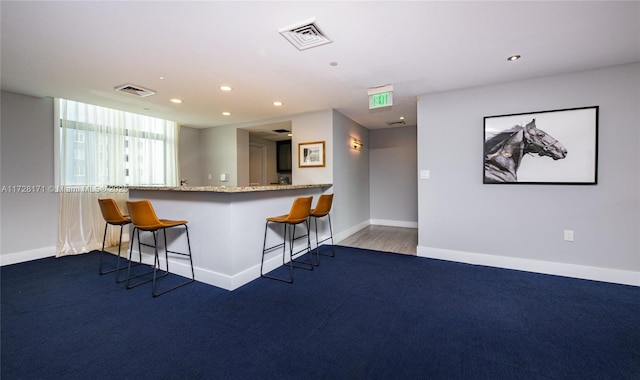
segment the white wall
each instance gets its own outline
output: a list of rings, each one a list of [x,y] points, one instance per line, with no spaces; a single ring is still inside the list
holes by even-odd
[[[332,154],[334,147],[334,139],[332,131],[332,126],[333,122],[331,109],[315,112],[296,115],[292,120],[292,149],[293,153],[292,160],[292,178],[293,184],[311,184],[332,183],[334,178],[333,171],[335,164]],[[302,168],[298,168],[299,154],[299,144],[307,142],[317,142],[324,141],[326,154],[324,167]]]
[[[369,134],[367,129],[336,111],[333,111],[333,152],[332,159],[335,163],[333,175],[333,188],[329,190],[335,194],[332,210],[332,220],[334,224],[334,241],[338,242],[368,225],[370,221],[370,189]],[[362,150],[358,151],[351,148],[350,143],[350,137],[358,138],[363,144]]]
[[[421,96],[418,105],[418,170],[431,170],[431,179],[419,180],[419,240],[418,255],[608,281],[640,285],[640,135],[640,63],[569,74]],[[592,186],[548,185],[482,185],[483,116],[600,105],[599,132],[598,185]],[[575,242],[563,242],[563,229],[575,230]]]
[[[235,176],[237,179],[235,186],[248,186],[250,181],[250,146],[249,142],[250,140],[249,131],[238,129],[236,131],[236,150],[237,154],[236,161],[236,173],[230,173],[231,177]]]
[[[201,157],[201,184],[204,186],[236,186],[238,180],[237,175],[237,132],[235,127],[229,126],[201,129],[200,151]],[[220,182],[220,175],[223,173],[229,173],[229,182]],[[207,177],[211,175],[210,179]]]
[[[1,122],[0,126],[1,156],[0,187],[4,188],[1,194],[1,216],[0,257],[3,265],[27,260],[55,255],[55,247],[57,240],[58,210],[58,196],[49,188],[54,185],[53,98],[37,98],[2,91],[1,96]],[[15,186],[37,186],[37,192],[26,192],[26,187],[14,188]]]
[[[180,178],[186,180],[190,186],[201,186],[203,178],[201,172],[200,141],[200,131],[201,130],[189,127],[181,126],[179,136],[179,156]]]
[[[408,126],[370,130],[369,133],[370,179],[371,216],[372,224],[416,228],[418,219],[417,202],[417,126]]]

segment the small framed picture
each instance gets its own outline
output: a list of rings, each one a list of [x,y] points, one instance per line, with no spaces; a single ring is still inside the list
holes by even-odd
[[[312,167],[325,167],[325,144],[324,140],[319,142],[311,142],[299,143],[299,151],[298,166],[299,168]]]
[[[593,185],[597,184],[598,134],[598,106],[484,117],[484,156],[483,163],[484,177],[483,184],[572,184]]]

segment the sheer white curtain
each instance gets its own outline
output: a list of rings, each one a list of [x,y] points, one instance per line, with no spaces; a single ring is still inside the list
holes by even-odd
[[[55,127],[58,134],[59,156],[57,172],[60,206],[57,251],[56,256],[84,253],[101,248],[105,224],[97,200],[101,198],[114,198],[125,212],[125,202],[128,197],[126,186],[160,185],[167,186],[176,186],[178,181],[177,163],[178,123],[67,100],[60,99],[56,102],[60,125]],[[110,228],[107,237],[106,247],[117,244],[119,236],[119,228]]]

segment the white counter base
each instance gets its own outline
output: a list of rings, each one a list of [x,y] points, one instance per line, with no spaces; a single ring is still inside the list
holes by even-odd
[[[325,184],[283,189],[275,191],[224,192],[200,191],[178,191],[167,189],[153,189],[131,188],[128,195],[131,200],[150,199],[159,218],[187,220],[188,224],[196,280],[228,290],[233,290],[259,277],[266,217],[288,214],[294,198],[305,196],[313,196],[312,208],[314,207],[320,194],[328,190],[331,184]],[[186,252],[187,246],[184,228],[173,228],[166,231],[170,250]],[[169,256],[170,272],[190,278],[190,270],[187,259]],[[281,249],[268,254],[265,260],[265,271],[269,271],[282,265]],[[267,247],[282,241],[282,226],[271,224],[267,234]],[[153,263],[152,250],[143,248],[143,260],[147,263]],[[151,240],[151,233],[143,233],[141,237],[143,242]],[[315,234],[311,233],[312,247],[315,247]],[[134,247],[134,258],[137,258],[137,243]],[[160,234],[159,244],[162,248],[164,243]],[[327,226],[319,225],[319,234],[322,229]]]

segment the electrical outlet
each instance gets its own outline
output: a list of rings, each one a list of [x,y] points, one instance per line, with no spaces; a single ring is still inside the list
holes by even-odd
[[[564,230],[564,241],[571,242],[575,241],[574,240],[574,231],[572,230]]]

